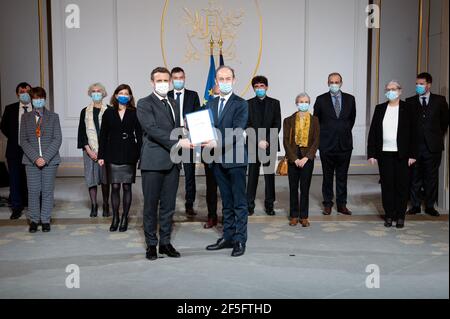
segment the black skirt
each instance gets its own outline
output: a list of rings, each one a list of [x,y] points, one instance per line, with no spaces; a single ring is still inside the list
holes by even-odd
[[[107,171],[108,183],[112,184],[121,183],[135,183],[136,173],[136,165],[134,164],[107,164]]]

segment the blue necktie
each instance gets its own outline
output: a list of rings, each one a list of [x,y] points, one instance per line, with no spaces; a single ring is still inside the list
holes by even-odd
[[[220,99],[221,103],[220,101],[219,112],[218,111],[219,118],[220,116],[223,111],[225,102],[225,98],[222,98]]]

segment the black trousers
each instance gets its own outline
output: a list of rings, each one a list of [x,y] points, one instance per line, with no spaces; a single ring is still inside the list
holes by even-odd
[[[247,189],[247,194],[248,210],[255,210],[255,201],[258,183],[261,164],[260,162],[249,164],[248,180]],[[264,171],[265,189],[265,199],[264,204],[266,210],[273,210],[274,206],[275,196],[275,174],[273,173],[266,174]],[[270,163],[263,165],[265,170],[269,165]]]
[[[314,167],[314,161],[308,160],[308,161],[303,168],[298,168],[295,164],[289,163],[288,166],[288,173],[290,196],[290,217],[304,219],[308,218],[309,214],[309,193]],[[299,186],[300,188],[300,202],[299,199]]]
[[[22,163],[22,156],[19,158],[11,159],[7,158],[9,176],[10,186],[10,193],[11,205],[13,210],[23,210],[24,206],[28,206],[28,200],[27,181],[25,167]]]
[[[171,237],[173,216],[175,212],[177,191],[178,190],[179,176],[180,172],[178,167],[175,164],[170,170],[162,171],[142,171],[142,186],[144,197],[144,206],[143,217],[145,238],[147,246],[156,246],[158,243],[157,230],[159,220],[159,241],[160,245],[165,245],[170,244]]]
[[[336,172],[336,202],[338,207],[345,206],[347,203],[347,187],[348,171],[349,169],[352,151],[345,151],[343,152],[337,151],[325,152],[320,154],[323,172],[323,181],[322,185],[323,205],[326,207],[332,207],[334,203],[333,202],[334,195],[333,188],[334,175]]]
[[[204,164],[205,173],[206,179],[206,198],[208,213],[208,218],[212,218],[215,219],[217,218],[217,212],[218,192],[218,188],[214,174],[213,170],[208,164]]]
[[[411,170],[411,182],[410,195],[411,205],[414,207],[421,207],[421,188],[423,187],[425,193],[425,208],[433,208],[438,200],[439,174],[439,169],[441,162],[442,152],[434,153],[430,152],[425,144],[422,144],[419,149],[419,155],[417,161]]]
[[[381,156],[378,160],[381,184],[382,202],[386,218],[399,219],[404,219],[406,213],[408,198],[409,186],[409,175],[408,158],[399,158],[397,152],[383,152]]]
[[[196,164],[191,162],[192,163],[183,163],[183,165],[185,176],[185,207],[188,208],[192,208],[195,201],[196,195],[196,191],[195,170]]]

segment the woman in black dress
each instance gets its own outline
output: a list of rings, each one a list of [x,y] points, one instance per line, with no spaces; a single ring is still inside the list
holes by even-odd
[[[104,113],[100,133],[100,138],[98,158],[99,165],[105,165],[107,170],[108,181],[112,186],[111,198],[113,213],[113,218],[110,231],[115,231],[119,228],[120,233],[126,231],[128,226],[128,214],[130,209],[132,198],[131,184],[135,183],[136,171],[136,166],[140,156],[140,151],[142,144],[142,133],[140,125],[136,115],[135,103],[131,89],[127,84],[122,84],[115,90],[110,103],[112,107]],[[120,222],[120,229],[119,226],[119,215],[120,193],[121,184],[123,189],[123,212]]]

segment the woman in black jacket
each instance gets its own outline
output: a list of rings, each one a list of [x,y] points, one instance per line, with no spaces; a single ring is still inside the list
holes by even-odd
[[[110,103],[113,106],[105,112],[102,119],[98,157],[98,161],[101,166],[106,165],[107,170],[108,182],[112,184],[112,188],[111,199],[113,211],[113,218],[110,231],[116,231],[119,226],[119,218],[120,186],[123,185],[123,214],[120,220],[120,232],[126,231],[128,226],[128,215],[132,199],[131,183],[135,183],[136,169],[136,165],[140,156],[140,151],[142,144],[142,133],[140,125],[136,115],[136,111],[135,104],[131,88],[127,84],[122,84],[115,90]]]
[[[418,145],[416,129],[417,115],[413,108],[407,103],[399,99],[402,91],[401,85],[396,81],[391,81],[386,86],[386,96],[389,101],[377,106],[374,113],[370,128],[368,139],[368,146],[367,150],[369,162],[373,165],[378,162],[380,175],[383,207],[385,212],[385,227],[391,227],[393,220],[396,220],[396,228],[403,228],[407,206],[409,191],[409,167],[415,164],[417,156],[417,149]]]

